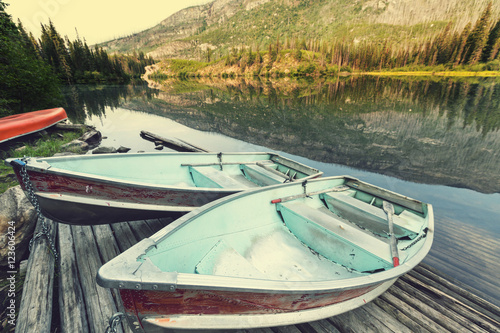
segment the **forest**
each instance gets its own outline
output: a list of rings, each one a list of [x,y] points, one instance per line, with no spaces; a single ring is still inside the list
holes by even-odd
[[[90,48],[85,41],[78,37],[74,41],[62,37],[57,31],[52,22],[41,24],[41,36],[37,39],[31,34],[26,32],[21,22],[16,25],[5,11],[6,4],[0,0],[0,116],[57,106],[61,99],[60,86],[81,83],[128,83],[131,79],[140,77],[144,72],[144,67],[153,64],[154,60],[150,57],[145,56],[143,52],[126,55],[109,55],[106,51],[99,47]]]
[[[166,60],[159,65],[159,70],[149,77],[159,81],[170,76],[179,76],[244,75],[273,76],[334,75],[340,72],[407,71],[427,71],[431,72],[450,71],[500,71],[499,51],[500,47],[500,20],[496,21],[492,20],[492,3],[490,2],[473,26],[470,22],[460,31],[453,30],[453,22],[449,22],[437,35],[411,43],[400,43],[388,39],[383,42],[377,42],[368,40],[359,42],[333,39],[333,41],[301,38],[278,38],[268,44],[266,50],[261,50],[255,45],[235,47],[223,54],[209,48],[205,52],[203,62],[180,60]]]

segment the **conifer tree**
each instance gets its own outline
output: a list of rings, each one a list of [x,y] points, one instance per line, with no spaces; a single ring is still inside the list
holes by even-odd
[[[463,63],[467,63],[473,65],[480,61],[483,52],[483,48],[485,47],[488,40],[488,29],[490,22],[489,22],[491,15],[492,3],[490,2],[485,10],[477,22],[470,34],[468,38],[465,46],[466,52],[464,56]]]
[[[489,34],[488,40],[484,49],[482,60],[484,62],[486,62],[491,61],[496,59],[498,55],[500,47],[500,21],[499,19]]]
[[[471,27],[470,23],[468,23],[463,30],[458,39],[458,42],[453,53],[455,55],[453,59],[454,63],[454,66],[458,66],[460,64],[464,62],[464,55],[467,50],[465,49],[468,38],[470,34]]]
[[[26,44],[26,36],[21,33],[18,28],[12,21],[11,16],[5,12],[6,3],[0,0],[0,114],[4,115],[57,106],[60,103],[61,95],[57,79],[47,64],[37,57],[31,46]]]

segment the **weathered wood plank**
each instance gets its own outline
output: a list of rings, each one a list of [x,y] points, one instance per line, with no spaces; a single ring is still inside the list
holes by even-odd
[[[431,281],[442,286],[442,288],[446,288],[446,294],[455,297],[482,314],[500,323],[500,307],[491,303],[459,285],[460,283],[447,276],[446,277],[436,269],[426,264],[421,264],[414,269],[414,273],[420,274],[419,279],[424,282]]]
[[[305,333],[338,333],[342,332],[340,331],[331,323],[328,320],[324,319],[326,320],[322,320],[311,322],[306,323],[298,325],[296,326],[300,327],[300,331],[304,332]]]
[[[273,327],[273,332],[276,333],[301,333],[301,332],[296,325],[289,325],[285,326]],[[331,332],[334,333],[336,332]]]
[[[455,265],[455,263],[451,263],[449,259],[445,258],[442,259],[431,254],[425,259],[424,263],[430,266],[439,268],[439,270],[445,272],[449,276],[460,276],[460,282],[469,286],[477,286],[481,290],[474,288],[470,287],[471,290],[475,289],[475,293],[486,299],[493,303],[495,301],[490,298],[497,298],[497,303],[500,296],[500,290],[498,284],[495,285],[483,280],[473,271],[469,271],[467,266],[464,267]]]
[[[133,221],[135,222],[130,222],[128,223],[136,238],[137,242],[150,236],[154,233],[146,222],[147,221]]]
[[[407,278],[398,280],[395,285],[414,297],[414,299],[417,299],[425,303],[429,310],[429,314],[433,312],[432,318],[441,325],[453,331],[458,331],[466,329],[470,331],[481,333],[487,333],[487,331],[476,325],[460,315],[456,312],[440,304],[426,293],[430,291],[424,284],[417,284],[417,286],[407,283],[408,280],[415,281],[410,277],[405,277]],[[431,311],[431,309],[435,310]]]
[[[480,331],[476,326],[487,331],[493,331],[496,327],[500,327],[500,322],[496,322],[485,316],[480,312],[462,302],[458,299],[436,288],[432,282],[427,283],[418,279],[412,275],[406,275],[401,279],[415,288],[421,291],[420,298],[424,301],[428,300],[430,305],[437,310],[447,315],[451,319],[455,320],[456,322],[469,329],[476,331]],[[451,310],[451,314],[447,312]]]
[[[364,307],[358,308],[353,310],[339,315],[334,317],[328,318],[328,321],[333,322],[337,328],[342,332],[377,333],[391,333],[392,331],[376,318],[369,313],[364,311]]]
[[[123,222],[119,223],[114,223],[110,225],[116,238],[118,247],[121,252],[123,252],[137,243],[136,237],[135,237],[133,232],[127,222]]]
[[[109,261],[115,257],[121,252],[114,237],[113,231],[109,225],[96,225],[92,227],[96,243],[98,247],[101,258],[104,264]]]
[[[150,219],[152,220],[147,220],[147,222],[154,234],[160,230],[167,225],[173,221],[173,219],[161,219],[163,220],[157,219]]]
[[[115,235],[110,225],[95,225],[97,226],[92,226],[97,246],[99,250],[103,263],[107,262],[117,256],[120,252],[119,247],[115,238]],[[122,301],[117,290],[115,289],[110,289],[111,294],[115,302],[116,306],[119,311],[123,313],[124,309]],[[121,322],[122,328],[125,332],[132,332],[132,331],[125,322]],[[115,313],[108,313],[107,316],[109,319]]]
[[[390,291],[383,294],[378,297],[402,312],[413,321],[419,325],[414,327],[410,327],[413,331],[418,332],[423,332],[419,328],[424,326],[426,331],[434,333],[451,332],[443,327],[436,323],[419,310],[420,303],[416,304],[411,299],[408,295],[404,295],[404,292],[398,288],[393,286],[388,290]],[[409,298],[411,302],[408,302]]]
[[[27,272],[26,274],[15,332],[50,332],[51,324],[52,320],[55,259],[51,252],[48,239],[55,244],[57,232],[56,222],[46,219],[46,225],[48,233],[47,237],[39,237],[33,243],[30,255],[28,261]],[[39,233],[42,229],[42,219],[39,219],[35,231],[35,235]]]
[[[84,298],[80,282],[76,261],[73,238],[71,230],[71,226],[64,224],[58,224],[59,258],[59,307],[61,326],[61,332],[89,332],[89,328],[86,311],[84,304]]]
[[[62,123],[58,123],[54,125],[55,128],[61,130],[79,130],[92,128],[94,127],[82,124],[74,124]]]
[[[372,301],[360,309],[368,313],[379,321],[391,331],[401,333],[413,333],[414,331],[410,329],[401,322],[396,319],[392,314],[392,312],[386,312],[383,308],[379,307],[376,303]]]
[[[171,148],[177,151],[184,152],[208,152],[204,149],[174,138],[167,138],[144,130],[139,134],[145,139],[151,141],[161,141],[164,146]]]
[[[418,323],[406,315],[400,308],[392,304],[397,304],[401,302],[396,298],[388,293],[385,293],[386,297],[393,300],[393,302],[388,302],[383,296],[376,298],[373,302],[387,313],[395,320],[399,323],[410,329],[411,332],[428,333],[430,332]]]
[[[102,263],[95,240],[94,235],[90,226],[72,226],[73,237],[75,246],[75,251],[80,277],[81,284],[84,295],[85,303],[91,332],[95,333],[100,332],[104,332],[108,325],[109,315],[117,312],[117,308],[110,290],[98,286],[95,278],[98,270],[102,265]],[[121,333],[121,326],[119,330]]]

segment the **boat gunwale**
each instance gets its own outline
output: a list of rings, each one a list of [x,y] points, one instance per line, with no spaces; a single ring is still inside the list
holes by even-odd
[[[350,289],[377,284],[400,276],[408,272],[423,260],[431,249],[434,233],[434,216],[431,204],[423,203],[427,208],[427,233],[419,251],[407,261],[396,267],[384,271],[362,276],[337,280],[309,281],[288,281],[222,276],[201,275],[190,273],[166,272],[157,271],[153,273],[140,274],[152,265],[142,265],[148,261],[138,261],[139,257],[145,254],[165,237],[192,221],[194,217],[204,214],[227,202],[236,200],[243,196],[254,195],[263,191],[270,191],[274,188],[280,187],[297,186],[297,183],[287,183],[249,190],[231,195],[211,202],[188,213],[165,227],[153,235],[139,243],[135,247],[123,252],[110,263],[100,268],[97,279],[100,285],[107,288],[158,290],[173,291],[177,289],[196,289],[242,291],[247,292],[269,292],[290,293],[313,292],[329,292],[341,289]],[[311,180],[309,182],[327,181],[341,178],[360,181],[352,176],[334,176]],[[119,278],[127,275],[127,279]],[[120,266],[126,268],[120,270]]]

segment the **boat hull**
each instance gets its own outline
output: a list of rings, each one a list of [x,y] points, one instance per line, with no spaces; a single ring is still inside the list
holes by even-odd
[[[37,132],[52,126],[68,118],[63,108],[54,108],[52,109],[42,110],[8,116],[9,117],[0,118],[0,143],[22,136]]]
[[[178,217],[200,206],[212,201],[237,192],[233,190],[221,190],[215,191],[193,190],[164,186],[136,186],[126,183],[65,175],[60,175],[31,170],[27,172],[39,203],[43,215],[58,222],[76,225],[94,225],[154,218]],[[24,190],[26,191],[19,168],[13,168]]]
[[[97,283],[103,287],[119,289],[130,325],[135,329],[155,332],[164,329],[218,329],[253,328],[286,325],[326,318],[363,305],[379,295],[393,284],[396,279],[420,263],[430,250],[433,238],[433,206],[346,176],[339,176],[274,186],[242,192],[210,203],[185,215],[105,264],[98,272]],[[397,239],[396,247],[392,247],[391,235],[387,233],[388,225]],[[385,214],[383,208],[392,204],[393,215]],[[392,260],[394,251],[398,254],[399,264]]]
[[[138,332],[165,332],[181,329],[195,330],[200,328],[213,330],[268,327],[289,325],[318,320],[337,315],[364,305],[377,297],[389,288],[397,280],[395,279],[378,284],[345,290],[338,290],[326,292],[294,293],[267,293],[237,292],[206,290],[177,290],[173,292],[159,291],[119,290],[125,309],[125,315],[131,328]],[[168,313],[168,315],[158,315],[158,313]],[[140,322],[140,326],[138,325],[137,318]]]
[[[93,225],[155,218],[178,217],[210,202],[252,187],[266,186],[265,181],[283,182],[287,181],[286,176],[275,170],[268,171],[268,165],[290,165],[290,170],[297,170],[301,177],[312,178],[321,176],[321,172],[275,154],[261,153],[227,153],[223,154],[205,153],[145,153],[143,154],[125,154],[93,155],[47,158],[30,158],[25,162],[14,159],[7,159],[6,163],[12,166],[23,189],[27,193],[28,187],[21,171],[25,168],[30,184],[39,203],[42,214],[58,222],[77,225]],[[268,163],[258,171],[264,175],[255,172],[258,163]],[[240,164],[245,167],[245,171],[240,170]]]

